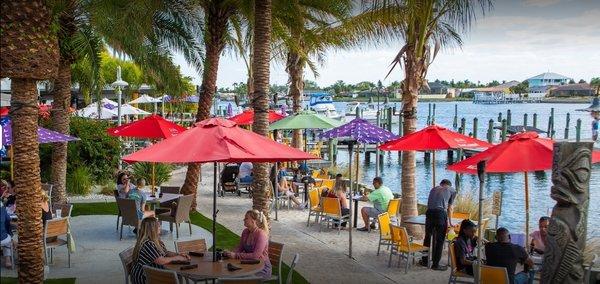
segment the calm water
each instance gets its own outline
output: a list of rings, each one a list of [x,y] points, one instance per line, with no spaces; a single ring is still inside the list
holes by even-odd
[[[436,113],[435,118],[436,124],[452,129],[455,104],[458,106],[459,126],[462,116],[466,119],[466,133],[472,132],[473,118],[477,117],[479,121],[478,134],[479,139],[486,139],[488,121],[493,118],[496,122],[500,111],[506,119],[506,112],[509,108],[512,113],[512,125],[523,125],[523,114],[528,113],[528,125],[532,125],[534,112],[538,114],[537,127],[543,130],[547,130],[549,116],[553,107],[555,111],[555,138],[563,140],[566,123],[566,114],[570,113],[569,137],[574,140],[576,120],[581,118],[582,122],[581,139],[591,139],[591,118],[588,112],[580,112],[574,110],[586,107],[590,104],[517,104],[495,105],[476,105],[469,102],[441,102],[436,104]],[[525,216],[524,201],[524,175],[520,174],[496,174],[487,176],[485,188],[485,195],[489,197],[493,192],[498,190],[503,192],[503,206],[499,224],[513,231],[524,231]],[[556,202],[550,198],[551,173],[549,171],[540,173],[530,173],[529,179],[530,187],[530,228],[537,228],[537,221],[540,216],[546,215]],[[600,228],[600,219],[600,165],[594,165],[590,185],[591,198],[588,219],[588,235],[600,237]],[[400,192],[401,167],[398,162],[398,152],[390,152],[385,154],[384,163],[381,172],[385,184],[395,192]],[[423,162],[423,153],[417,152],[416,181],[419,203],[426,203],[428,192],[431,186],[431,168]],[[436,178],[438,182],[445,177],[454,183],[455,173],[445,170],[447,164],[447,156],[445,151],[440,151],[436,156]],[[461,192],[471,191],[476,199],[479,183],[477,177],[473,175],[463,175],[461,182]],[[375,174],[374,154],[370,164],[365,164],[361,154],[360,165],[364,172],[362,183],[370,183]],[[428,114],[428,103],[418,103],[418,129],[424,128]],[[338,163],[343,166],[347,164],[348,158],[347,152],[341,150],[338,156]],[[335,106],[338,111],[343,113],[346,108],[346,103],[336,101]],[[393,132],[398,134],[398,124],[393,124]],[[222,103],[225,108],[227,103]]]
[[[512,125],[522,125],[523,119],[523,114],[528,113],[528,125],[532,124],[533,113],[538,113],[538,128],[546,129],[552,107],[555,111],[555,130],[557,139],[563,139],[567,112],[571,117],[569,138],[574,139],[575,123],[578,118],[582,118],[582,139],[591,139],[591,118],[588,113],[575,111],[590,104],[523,104],[501,105],[476,105],[469,102],[442,102],[436,104],[436,123],[451,129],[453,124],[454,106],[458,105],[459,120],[463,116],[467,121],[467,133],[472,131],[472,122],[475,117],[479,119],[478,138],[486,140],[487,123],[491,119],[497,120],[498,112],[503,112],[504,119],[509,108],[512,113]],[[503,192],[503,206],[499,224],[512,230],[524,231],[525,218],[524,211],[524,174],[496,174],[487,176],[485,188],[485,195],[489,197],[493,192],[498,190]],[[529,181],[530,185],[530,228],[537,228],[537,220],[540,216],[548,214],[548,210],[554,206],[555,201],[550,198],[551,171],[540,173],[530,173]],[[600,227],[600,194],[600,165],[594,165],[590,185],[591,196],[588,223],[588,236],[600,236],[600,230],[592,230]],[[384,162],[381,174],[386,185],[396,192],[400,192],[401,167],[398,162],[398,152],[390,152],[385,154]],[[424,163],[423,153],[417,152],[416,184],[419,203],[426,203],[428,191],[431,186],[431,171],[429,166]],[[446,178],[454,182],[455,174],[444,169],[447,165],[447,156],[445,151],[440,151],[436,156],[436,180]],[[474,175],[463,175],[461,188],[461,192],[472,191],[476,199],[479,185],[478,178]],[[360,163],[364,173],[363,182],[369,183],[375,175],[375,155],[371,155],[371,164],[365,164],[362,155]],[[425,126],[428,113],[428,103],[418,103],[418,130]],[[339,163],[348,163],[347,152],[341,152],[338,156]],[[335,106],[341,110],[345,109],[345,103],[340,103]],[[398,133],[398,124],[393,125],[393,132]]]

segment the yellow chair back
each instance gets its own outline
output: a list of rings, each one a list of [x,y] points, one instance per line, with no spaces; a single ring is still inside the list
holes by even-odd
[[[509,280],[506,268],[502,267],[496,267],[484,265],[481,265],[481,283],[485,284],[489,283],[500,284],[508,284]]]
[[[452,272],[455,272],[457,268],[456,261],[455,249],[455,245],[453,241],[452,243],[451,241],[449,249],[450,259],[450,264]]]
[[[319,174],[319,170],[313,170],[311,174],[311,177],[316,178],[318,178],[320,173]]]
[[[319,200],[320,194],[318,190],[317,189],[313,189],[309,191],[309,196],[310,208],[314,208],[318,206],[319,204]]]
[[[322,209],[325,214],[327,214],[337,216],[341,216],[341,208],[339,200],[336,198],[331,198],[325,197],[323,198],[322,199]]]
[[[409,243],[409,237],[407,232],[405,228],[392,224],[390,224],[392,242],[398,246],[404,247],[408,247]]]
[[[387,213],[390,215],[388,216],[395,216],[398,214],[401,203],[401,199],[393,199],[389,201]]]
[[[387,212],[385,212],[378,215],[378,220],[380,227],[380,234],[382,238],[387,238],[389,239],[391,234],[391,230],[390,225],[391,225],[390,216]]]
[[[321,184],[321,187],[327,187],[329,189],[333,189],[335,185],[335,180],[333,179],[324,179]]]

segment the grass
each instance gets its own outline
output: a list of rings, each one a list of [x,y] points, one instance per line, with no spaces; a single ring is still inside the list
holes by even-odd
[[[72,284],[76,283],[76,278],[60,278],[58,279],[48,279],[44,280],[44,284]],[[0,281],[3,284],[15,284],[19,283],[18,278],[8,277],[2,277],[1,276]]]
[[[73,207],[72,216],[93,215],[116,215],[117,211],[117,206],[115,202],[99,202],[97,203],[76,203]],[[219,238],[216,238],[216,247],[226,249],[233,249],[240,241],[240,236],[236,234],[222,225],[218,223],[216,225],[216,234]],[[191,212],[190,217],[192,224],[196,225],[210,231],[212,230],[212,220],[197,212]],[[305,278],[296,271],[294,271],[293,278],[293,283],[309,283]],[[285,262],[282,266],[282,276],[285,280],[289,271],[289,266]]]

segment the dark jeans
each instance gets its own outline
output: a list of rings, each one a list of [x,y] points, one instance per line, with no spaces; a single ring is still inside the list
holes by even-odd
[[[430,247],[431,251],[432,259],[432,266],[434,267],[438,266],[441,258],[446,234],[447,226],[447,212],[443,210],[435,209],[428,209],[426,213],[426,217],[424,246]],[[423,261],[427,263],[427,257],[423,257]],[[433,236],[433,245],[430,245],[430,241]]]
[[[348,208],[342,208],[341,211],[342,216],[347,215],[350,213],[350,209]],[[347,224],[347,222],[342,222],[340,226],[345,228]],[[338,219],[334,219],[337,221],[338,221]],[[337,227],[337,226],[338,225],[334,226]]]

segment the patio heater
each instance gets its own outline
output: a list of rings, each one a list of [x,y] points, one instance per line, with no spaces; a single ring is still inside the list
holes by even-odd
[[[122,122],[121,112],[122,100],[122,88],[128,87],[128,83],[122,80],[121,75],[121,67],[117,65],[117,80],[110,85],[115,89],[118,99],[117,97],[118,107],[118,126],[121,126]],[[122,168],[121,154],[120,153],[118,169],[121,170]],[[120,136],[119,138],[120,142],[122,141]]]

